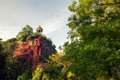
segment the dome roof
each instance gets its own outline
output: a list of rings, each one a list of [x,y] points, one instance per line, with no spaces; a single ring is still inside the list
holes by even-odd
[[[38,31],[42,32],[43,30],[44,29],[40,26],[39,25],[36,29],[36,31]]]

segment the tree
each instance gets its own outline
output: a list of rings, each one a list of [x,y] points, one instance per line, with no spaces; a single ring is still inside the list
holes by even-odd
[[[22,74],[26,73],[27,70],[30,70],[28,66],[30,66],[28,64],[24,64],[21,62],[19,62],[19,60],[15,58],[14,58],[12,54],[15,48],[15,40],[17,40],[13,38],[11,39],[10,39],[6,41],[1,41],[0,44],[0,79],[3,80],[17,80],[18,77]]]
[[[1,42],[2,44],[1,40],[3,39],[0,39],[0,79],[3,79],[1,80],[6,79],[5,75],[6,77],[5,67],[6,57],[4,53],[3,52],[3,48]]]
[[[16,40],[25,41],[27,36],[32,34],[33,32],[33,28],[32,30],[31,26],[27,25],[23,28],[22,27],[22,31],[19,32],[16,37],[18,39]]]
[[[72,13],[71,17],[69,17],[68,21],[69,21],[68,25],[70,29],[69,33],[68,31],[68,36],[71,40],[71,42],[66,42],[63,47],[65,54],[63,58],[64,61],[71,61],[72,63],[69,70],[75,74],[75,79],[91,80],[95,80],[101,78],[108,78],[112,77],[115,79],[120,79],[120,70],[119,72],[120,66],[120,62],[119,64],[120,58],[120,14],[120,2],[117,0],[76,0],[78,1],[73,1],[72,5],[69,6],[69,9]]]

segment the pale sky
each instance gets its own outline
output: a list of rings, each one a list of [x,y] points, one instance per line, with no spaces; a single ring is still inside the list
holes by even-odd
[[[68,22],[68,18],[71,14],[72,13],[68,10],[68,6],[72,3],[72,0],[0,0],[0,38],[3,38],[1,39],[6,40],[10,38],[16,37],[17,33],[27,24],[31,26],[34,30],[35,32],[35,28],[39,25],[42,26],[44,30],[43,33],[44,34],[52,40],[54,44],[58,47],[58,46],[63,45],[63,43],[67,41],[66,36],[67,38],[68,27],[66,25]]]

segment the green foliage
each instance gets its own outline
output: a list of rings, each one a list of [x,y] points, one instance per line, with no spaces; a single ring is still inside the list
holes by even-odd
[[[71,62],[69,61],[63,61],[61,60],[62,56],[59,54],[64,54],[60,52],[59,52],[55,54],[51,54],[53,55],[49,56],[50,60],[48,61],[49,63],[48,67],[46,68],[44,74],[47,74],[47,77],[49,77],[49,80],[74,80],[74,76],[73,78],[74,74],[75,73],[73,73],[70,71],[69,71],[71,64]]]
[[[26,38],[27,36],[32,34],[33,32],[33,28],[32,30],[31,26],[27,25],[22,29],[23,30],[19,32],[16,37],[18,39],[16,40],[22,41],[26,41]]]
[[[15,42],[13,41],[8,41],[10,40],[2,42],[1,41],[2,46],[2,50],[4,54],[8,55],[12,55],[11,54],[14,50],[15,46]]]
[[[6,76],[7,80],[18,80],[16,79],[21,80],[29,80],[29,78],[33,77],[31,75],[31,71],[28,64],[27,65],[27,61],[25,65],[25,62],[24,65],[22,61],[21,63],[20,60],[16,58],[13,58],[13,57],[9,55],[9,56],[6,57],[6,65],[5,63],[7,75]]]
[[[35,69],[37,70],[33,71],[32,75],[32,77],[33,75],[32,80],[41,80],[43,75],[43,70],[40,65]]]
[[[26,72],[24,71],[29,69],[30,71],[29,66],[26,65],[20,62],[18,62],[20,61],[12,56],[12,52],[14,51],[15,43],[13,39],[9,39],[8,41],[4,41],[4,43],[2,40],[1,45],[1,47],[0,45],[1,49],[0,52],[1,50],[0,57],[0,71],[1,71],[0,75],[0,79],[7,80],[17,80],[17,77],[22,74]]]
[[[6,57],[4,53],[3,52],[3,48],[0,40],[0,79],[6,79],[5,75],[6,77],[5,67]]]
[[[41,34],[37,32],[36,32],[32,34],[33,38],[39,38],[37,37],[41,36]]]
[[[118,1],[116,0],[78,0],[77,2],[73,1],[72,5],[69,6],[70,11],[74,14],[68,19],[69,21],[68,25],[70,29],[69,33],[68,31],[68,36],[71,40],[71,42],[66,42],[63,47],[65,54],[63,58],[63,61],[71,61],[72,64],[69,70],[73,72],[76,79],[79,78],[80,78],[84,80],[95,80],[99,77],[104,77],[104,79],[111,77],[112,77],[116,79],[120,79],[118,72],[114,72],[113,67],[119,70],[120,62],[119,64],[120,58],[120,14],[120,5]]]
[[[27,58],[22,58],[25,56],[20,56],[16,58],[14,56],[13,58],[13,53],[16,48],[17,48],[18,44],[16,41],[16,38],[12,38],[5,41],[1,41],[1,38],[0,41],[0,79],[5,80],[50,80],[50,74],[44,71],[42,67],[40,66],[36,67],[38,68],[34,70],[31,69],[30,64],[33,64],[26,61],[28,61]],[[49,55],[51,55],[51,54],[56,52],[55,47],[50,39],[49,39],[43,35],[38,33],[33,33],[32,28],[28,25],[27,25],[22,29],[23,30],[19,32],[17,36],[17,40],[20,41],[25,41],[26,37],[29,35],[30,35],[34,38],[36,38],[40,36],[42,37],[41,43],[45,45],[43,45],[44,49],[42,52],[41,61],[42,62],[46,62],[48,59]],[[46,67],[46,64],[45,65]]]
[[[65,55],[62,56],[58,54],[55,54],[51,55],[52,51],[53,53],[56,52],[55,48],[53,45],[51,40],[47,38],[43,35],[38,33],[33,33],[33,29],[28,25],[27,25],[20,31],[16,37],[18,41],[26,41],[26,37],[31,34],[33,38],[37,38],[38,36],[42,36],[44,45],[43,44],[44,49],[42,52],[41,61],[43,58],[43,62],[44,62],[48,61],[49,65],[48,67],[44,69],[39,64],[35,70],[31,70],[29,63],[22,64],[24,63],[18,59],[12,57],[12,52],[14,51],[15,43],[16,39],[14,38],[4,42],[0,42],[0,79],[7,80],[120,80],[120,28],[120,2],[117,1],[119,0],[76,0],[68,7],[69,9],[72,13],[71,17],[69,17],[68,21],[68,28],[69,26],[70,30],[68,33],[68,37],[69,37],[71,41],[70,42],[66,42],[62,48]],[[45,59],[50,55],[50,59]]]
[[[9,41],[6,41],[2,42],[4,41],[1,42],[2,48],[1,56],[2,54],[3,56],[4,57],[0,56],[3,58],[0,58],[1,60],[0,59],[1,63],[1,67],[4,66],[4,68],[2,70],[4,74],[3,78],[1,79],[5,79],[6,80],[6,79],[11,80],[15,80],[17,76],[16,70],[17,72],[16,68],[18,67],[14,64],[17,64],[15,63],[13,58],[12,57],[12,52],[14,51],[15,43],[16,42],[12,41],[7,40]]]
[[[32,72],[32,76],[31,80],[51,80],[50,77],[49,73],[46,72],[41,65],[38,65],[36,69],[37,70],[35,70]]]
[[[62,69],[63,64],[62,63],[60,60],[60,56],[61,57],[57,52],[56,54],[52,54],[52,55],[48,57],[50,58],[48,68],[47,66],[46,73],[47,71],[50,77],[50,79],[51,79],[55,80],[60,78],[62,73],[61,71]]]
[[[31,80],[32,74],[31,76],[31,71],[27,69],[26,68],[25,72],[23,72],[21,76],[20,74],[17,79],[18,80]]]

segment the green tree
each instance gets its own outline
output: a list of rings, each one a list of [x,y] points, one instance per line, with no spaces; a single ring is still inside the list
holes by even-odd
[[[6,56],[11,55],[14,50],[15,46],[15,41],[9,41],[10,39],[7,41],[5,41],[1,42],[2,46],[2,54],[3,52]]]
[[[29,69],[30,70],[28,66],[28,64],[26,64],[26,65],[21,62],[17,59],[12,56],[12,54],[15,48],[15,40],[17,40],[13,38],[6,41],[2,41],[0,44],[0,48],[1,46],[0,50],[1,54],[0,52],[0,79],[3,80],[17,80],[18,76],[22,75],[24,73],[26,72],[24,71]]]
[[[6,77],[5,67],[6,57],[4,53],[3,52],[3,48],[1,43],[3,42],[1,40],[3,39],[0,39],[0,79],[4,80],[3,79],[5,80],[6,79],[5,75]]]
[[[69,9],[72,13],[71,17],[69,17],[68,21],[69,21],[68,25],[70,29],[69,33],[68,31],[68,36],[71,40],[70,42],[66,42],[63,47],[65,54],[63,58],[64,61],[71,61],[72,65],[70,66],[69,67],[69,71],[70,71],[76,75],[74,75],[75,79],[91,80],[95,80],[100,78],[104,78],[104,79],[112,77],[115,79],[120,79],[120,70],[119,72],[120,66],[120,22],[120,1],[118,0],[75,0],[77,1],[73,1],[72,5],[69,6]]]
[[[27,25],[23,28],[22,27],[22,31],[19,32],[16,37],[17,39],[17,40],[21,41],[25,41],[27,36],[32,34],[33,32],[33,28],[32,30],[31,26]]]

